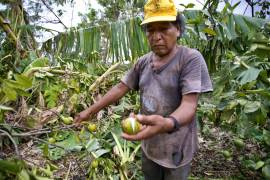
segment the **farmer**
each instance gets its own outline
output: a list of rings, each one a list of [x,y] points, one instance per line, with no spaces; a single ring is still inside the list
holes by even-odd
[[[122,137],[128,140],[142,140],[142,169],[146,180],[176,180],[187,179],[190,169],[190,164],[197,149],[197,133],[195,116],[199,95],[200,93],[212,91],[212,87],[207,68],[203,57],[197,50],[182,46],[177,44],[177,40],[183,32],[184,28],[183,20],[177,12],[175,5],[172,0],[149,0],[144,7],[144,18],[142,25],[144,29],[152,51],[141,57],[129,72],[122,78],[121,82],[108,91],[100,100],[85,110],[79,113],[74,119],[77,124],[82,121],[87,120],[103,108],[117,101],[122,97],[130,90],[139,90],[141,107],[140,114],[136,116],[140,122],[146,126],[137,135],[130,135],[123,133]]]

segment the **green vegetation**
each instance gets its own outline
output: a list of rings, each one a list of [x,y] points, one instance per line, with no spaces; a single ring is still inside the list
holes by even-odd
[[[99,1],[105,8],[105,15],[108,19],[96,16],[92,9],[89,16],[81,16],[94,22],[93,24],[82,23],[78,29],[72,28],[41,44],[39,49],[35,39],[38,33],[51,30],[31,25],[40,18],[31,19],[30,10],[37,11],[38,3],[25,9],[23,1],[6,1],[2,3],[9,7],[1,12],[0,17],[0,146],[0,179],[67,179],[85,177],[92,179],[142,179],[142,173],[140,169],[140,142],[127,142],[120,137],[121,129],[121,120],[131,112],[139,112],[139,99],[136,92],[131,92],[118,103],[106,108],[94,117],[91,124],[86,123],[76,128],[72,123],[74,115],[94,102],[112,86],[118,82],[122,76],[137,58],[149,50],[143,31],[139,25],[141,20],[137,16],[142,9],[142,1],[121,1],[115,4],[121,10],[131,9],[124,14],[117,14],[107,1]],[[198,123],[200,127],[201,150],[194,162],[191,179],[211,178],[254,179],[270,179],[270,33],[270,21],[263,19],[232,14],[235,7],[227,3],[222,12],[216,12],[218,1],[208,0],[201,12],[187,9],[183,13],[186,18],[187,25],[186,32],[179,43],[198,49],[202,52],[209,68],[214,85],[214,92],[201,97],[198,109]],[[48,5],[68,3],[73,1],[47,1]],[[131,8],[134,2],[136,5],[133,12]]]

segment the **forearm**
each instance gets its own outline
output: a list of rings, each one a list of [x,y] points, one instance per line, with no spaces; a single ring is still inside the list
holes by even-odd
[[[121,82],[120,83],[116,85],[111,89],[98,101],[90,107],[89,106],[89,111],[90,109],[92,113],[96,113],[100,111],[100,110],[113,103],[117,101],[126,94],[129,90],[129,89],[126,85]]]
[[[192,94],[188,95],[185,95],[187,96],[183,97],[181,105],[171,114],[179,123],[182,126],[189,124],[193,119],[196,113],[196,112],[198,101],[199,94]]]

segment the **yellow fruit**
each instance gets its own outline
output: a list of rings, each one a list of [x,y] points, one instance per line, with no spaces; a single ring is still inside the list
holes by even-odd
[[[98,166],[98,161],[97,160],[93,160],[91,163],[91,167],[93,168],[97,168]]]
[[[72,124],[73,120],[73,119],[74,118],[70,117],[61,116],[61,118],[63,122],[63,123],[67,125]]]
[[[122,126],[122,128],[123,132],[124,132],[131,135],[137,134],[140,130],[141,129],[141,125],[136,118],[132,117],[127,117],[129,118],[124,119],[121,124]]]
[[[48,139],[48,142],[53,144],[54,143],[56,142],[55,138],[52,137]]]
[[[90,123],[88,126],[88,130],[91,132],[95,132],[97,129],[97,128],[96,124]]]

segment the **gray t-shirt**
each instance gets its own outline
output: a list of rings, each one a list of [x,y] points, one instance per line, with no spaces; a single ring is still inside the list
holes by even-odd
[[[152,59],[153,51],[140,58],[130,71],[122,78],[122,82],[128,86],[131,89],[140,91],[141,113],[147,115],[155,114],[164,116],[168,116],[180,106],[182,97],[183,95],[191,93],[199,93],[212,91],[212,86],[207,67],[203,57],[197,50],[188,48],[183,46],[179,46],[176,55],[166,64],[157,70],[153,69],[152,64]],[[196,121],[195,117],[190,124],[182,127],[176,132],[169,134],[167,133],[159,134],[153,137],[142,141],[142,148],[147,157],[153,161],[165,167],[172,168],[183,166],[190,162],[198,148]],[[179,162],[179,156],[183,155],[183,157]],[[180,147],[184,144],[183,148]]]

